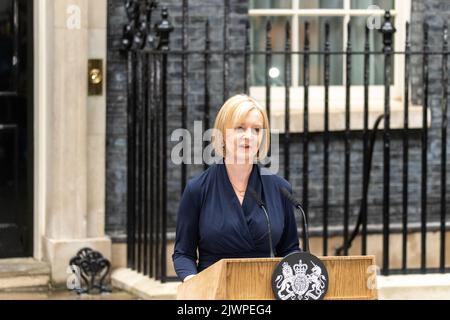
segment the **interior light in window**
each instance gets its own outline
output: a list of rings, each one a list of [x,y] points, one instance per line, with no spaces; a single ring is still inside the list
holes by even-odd
[[[272,67],[269,71],[269,76],[272,78],[278,78],[280,75],[280,70],[278,68],[274,67]]]

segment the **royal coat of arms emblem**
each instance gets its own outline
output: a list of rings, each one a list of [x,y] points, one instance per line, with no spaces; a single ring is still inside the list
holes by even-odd
[[[272,277],[272,289],[277,299],[284,300],[319,300],[324,298],[328,288],[328,273],[323,263],[318,258],[311,254],[306,252],[296,252],[285,257],[276,267]]]

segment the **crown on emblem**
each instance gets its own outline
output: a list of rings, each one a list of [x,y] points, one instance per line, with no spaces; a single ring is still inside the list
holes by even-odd
[[[305,275],[308,268],[307,264],[303,264],[301,259],[300,261],[299,259],[299,263],[294,265],[293,269],[294,269],[295,274],[298,274]]]

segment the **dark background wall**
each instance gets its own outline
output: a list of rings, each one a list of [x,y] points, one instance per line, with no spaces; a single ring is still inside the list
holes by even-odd
[[[127,22],[122,0],[108,0],[108,64],[107,173],[106,225],[108,234],[116,241],[124,239],[126,231],[126,58],[119,51],[123,25]],[[432,124],[429,134],[428,205],[429,221],[437,221],[439,213],[440,164],[441,80],[441,57],[430,57],[430,100]],[[223,49],[223,0],[190,0],[189,7],[188,45],[191,50],[204,49],[206,17],[211,22],[211,50]],[[424,1],[412,0],[411,39],[413,50],[420,50],[422,45],[422,23],[427,20],[430,24],[430,44],[433,49],[441,49],[441,27],[450,14],[450,1],[428,0]],[[344,154],[343,133],[336,133],[331,140],[330,151],[330,202],[329,217],[331,225],[340,226],[343,220],[344,178]],[[323,173],[323,138],[320,133],[313,134],[310,146],[309,213],[312,227],[320,227],[322,219]],[[188,60],[188,128],[192,129],[194,120],[201,120],[203,115],[204,85],[203,56],[191,55]],[[421,146],[420,130],[410,132],[409,181],[409,221],[414,222],[420,221]],[[402,147],[401,132],[393,130],[392,134],[391,151],[391,221],[398,224],[401,220],[402,204]],[[369,224],[375,226],[381,223],[382,213],[383,169],[383,158],[382,141],[380,136],[375,147],[369,197]],[[181,126],[181,56],[169,56],[168,127],[169,133]],[[350,210],[351,222],[355,222],[361,199],[362,145],[361,132],[352,132],[351,165]],[[248,0],[231,0],[229,41],[230,49],[242,49],[244,45],[244,33],[248,7]],[[224,101],[222,67],[222,55],[212,55],[210,62],[210,70],[208,77],[211,98],[210,103],[212,119]],[[179,198],[182,191],[180,184],[181,169],[169,161],[168,179],[169,189],[168,195],[169,227],[173,230]],[[302,195],[302,136],[295,133],[291,151],[291,183],[297,195]],[[176,30],[171,34],[170,49],[182,49],[181,24],[181,1],[169,0],[163,2],[168,6],[171,20]],[[243,58],[230,56],[229,95],[243,91]],[[412,58],[412,88],[414,104],[422,104],[422,64],[420,55]],[[188,178],[202,171],[204,167],[197,165],[188,165]],[[283,163],[278,174],[283,175]]]

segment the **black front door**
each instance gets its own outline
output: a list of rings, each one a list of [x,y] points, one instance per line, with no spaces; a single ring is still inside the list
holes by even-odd
[[[33,223],[33,109],[33,63],[32,0],[0,0],[0,258],[32,256]]]

